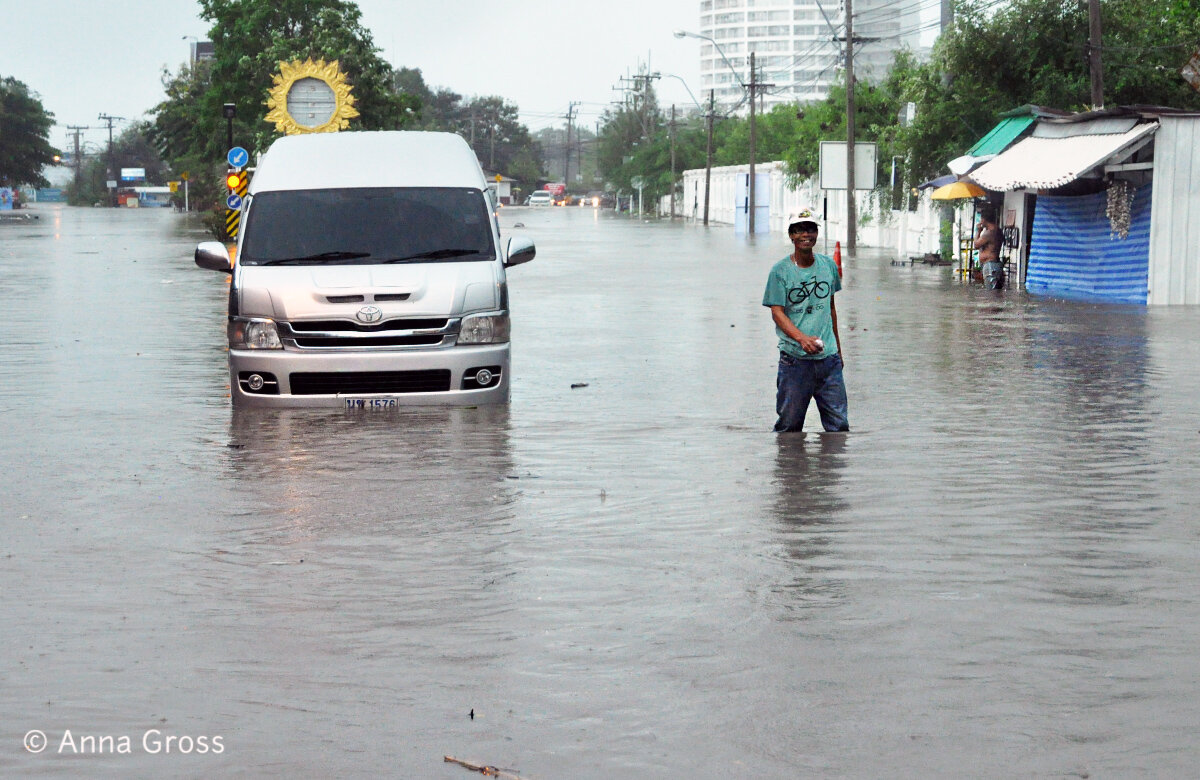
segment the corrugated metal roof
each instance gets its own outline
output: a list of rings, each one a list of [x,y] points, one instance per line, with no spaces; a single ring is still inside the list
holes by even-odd
[[[1034,116],[1018,116],[1004,119],[967,151],[967,155],[975,157],[998,154],[1007,148],[1031,124],[1036,120]]]
[[[1157,130],[1157,121],[1137,126],[1123,133],[1082,135],[1055,138],[1031,137],[1024,139],[971,173],[970,178],[988,190],[1005,191],[1020,189],[1050,189],[1064,185],[1082,176],[1128,147]]]

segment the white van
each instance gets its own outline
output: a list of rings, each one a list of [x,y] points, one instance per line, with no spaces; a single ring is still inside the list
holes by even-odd
[[[502,253],[498,225],[486,181],[474,154],[463,138],[451,133],[408,132],[345,132],[291,136],[277,140],[259,161],[244,202],[235,265],[223,243],[205,242],[196,247],[195,262],[201,267],[231,273],[228,326],[230,382],[233,403],[240,406],[328,406],[351,409],[418,404],[478,405],[508,402],[510,393],[510,328],[505,268],[534,258],[535,244],[525,237],[511,237]]]
[[[550,206],[554,205],[553,194],[546,190],[537,190],[531,194],[528,205],[533,206]]]

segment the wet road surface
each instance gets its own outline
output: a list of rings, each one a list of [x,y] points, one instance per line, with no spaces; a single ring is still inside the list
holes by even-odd
[[[959,286],[944,268],[894,266],[877,250],[846,260],[845,288],[838,297],[853,433],[771,435],[776,350],[768,312],[759,305],[768,267],[790,249],[781,235],[746,243],[728,229],[636,221],[581,209],[507,209],[501,226],[536,239],[538,259],[511,271],[515,381],[510,408],[354,413],[315,411],[233,413],[228,405],[224,341],[225,277],[191,264],[200,226],[175,213],[41,207],[37,223],[0,226],[0,289],[7,313],[0,376],[4,469],[0,585],[1,774],[9,776],[476,776],[442,758],[445,754],[529,777],[1162,777],[1194,774],[1200,691],[1200,548],[1195,517],[1200,429],[1200,311],[1068,303]],[[128,737],[129,754],[81,752],[83,735]],[[49,744],[36,754],[21,743],[36,728]]]

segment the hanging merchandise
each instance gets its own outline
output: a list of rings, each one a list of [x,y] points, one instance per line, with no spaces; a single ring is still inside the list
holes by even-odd
[[[1114,179],[1107,191],[1107,200],[1106,215],[1110,222],[1111,231],[1114,236],[1123,240],[1128,238],[1131,221],[1131,213],[1134,194],[1133,189],[1127,181]]]

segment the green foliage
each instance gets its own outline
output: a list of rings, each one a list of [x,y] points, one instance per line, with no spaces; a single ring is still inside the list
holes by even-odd
[[[201,97],[201,119],[214,152],[223,156],[225,142],[220,131],[224,129],[221,107],[226,103],[236,104],[238,115],[234,129],[234,142],[260,152],[278,135],[273,126],[264,121],[265,104],[280,62],[311,60],[337,61],[352,88],[359,117],[350,120],[351,130],[401,129],[412,122],[419,107],[414,97],[394,91],[391,66],[380,57],[369,30],[362,26],[358,5],[346,0],[200,0],[202,18],[213,23],[210,34],[215,54],[209,87]]]
[[[458,133],[469,141],[482,165],[491,171],[500,172],[517,179],[522,185],[532,187],[541,175],[541,148],[520,121],[518,107],[499,96],[474,97],[465,102],[462,95],[445,88],[432,89],[426,85],[420,69],[402,68],[393,73],[393,87],[404,94],[413,96],[420,104],[420,111],[413,119],[413,129]]]
[[[1015,0],[994,9],[991,0],[957,0],[954,26],[938,39],[931,62],[924,65],[900,61],[888,77],[901,100],[917,103],[917,121],[896,133],[899,149],[907,158],[910,185],[943,173],[946,162],[964,153],[997,122],[1001,113],[1028,104],[1073,111],[1090,109],[1090,77],[1087,60],[1088,16],[1086,4],[1073,0]],[[1200,96],[1180,78],[1179,69],[1200,43],[1200,0],[1104,0],[1101,5],[1105,105],[1157,105],[1200,110]]]
[[[1015,0],[999,5],[993,0],[955,0],[955,23],[937,41],[930,63],[920,63],[907,51],[899,52],[886,78],[878,86],[856,85],[856,140],[876,142],[880,189],[890,184],[892,158],[897,157],[897,176],[904,190],[946,172],[945,163],[963,154],[995,125],[1002,113],[1028,104],[1073,111],[1089,109],[1090,79],[1087,62],[1088,18],[1086,3],[1075,0]],[[1179,69],[1200,45],[1200,0],[1102,0],[1103,58],[1106,105],[1157,105],[1200,111],[1200,95],[1179,76]],[[758,161],[784,160],[794,181],[817,174],[819,142],[846,140],[846,91],[844,82],[833,85],[827,99],[802,106],[779,105],[757,118],[756,157]],[[665,165],[659,150],[665,133],[660,115],[648,122],[644,111],[639,113],[632,105],[607,113],[602,131],[602,171],[623,189],[632,175],[647,175],[659,182]],[[715,165],[745,165],[749,160],[748,117],[718,119],[714,133]],[[916,121],[902,128],[896,118],[907,102],[916,103]],[[702,167],[701,161],[687,163],[687,167]]]
[[[48,186],[48,181],[40,174],[43,167],[52,163],[57,152],[48,142],[48,135],[53,122],[53,114],[45,110],[41,102],[24,83],[11,77],[0,78],[0,184],[7,186],[30,184],[37,186]]]

